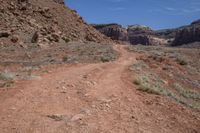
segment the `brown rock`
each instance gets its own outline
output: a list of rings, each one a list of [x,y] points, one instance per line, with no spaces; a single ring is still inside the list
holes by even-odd
[[[13,43],[17,43],[19,40],[19,36],[17,35],[13,35],[11,39],[11,40]]]
[[[33,34],[33,36],[31,40],[32,43],[37,43],[39,39],[39,35],[37,31]]]
[[[51,35],[53,39],[53,41],[58,42],[59,42],[60,38],[59,34],[55,33],[54,33]]]
[[[0,38],[5,37],[9,37],[10,36],[10,32],[4,31],[0,31]]]

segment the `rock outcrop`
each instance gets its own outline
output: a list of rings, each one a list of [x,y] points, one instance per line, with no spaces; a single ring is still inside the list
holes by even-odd
[[[172,44],[173,46],[184,45],[182,44],[187,44],[195,42],[200,42],[200,20],[198,20],[191,23],[191,25],[187,26],[184,27],[184,28],[177,30],[175,38]]]
[[[160,45],[165,43],[165,39],[160,38],[155,36],[154,31],[150,28],[145,26],[139,25],[131,25],[127,27],[129,28],[125,28],[118,24],[103,24],[101,25],[93,25],[93,27],[100,31],[100,32],[114,40],[125,41],[130,43],[134,45],[140,44],[145,45]]]
[[[100,31],[100,32],[114,40],[127,41],[128,41],[128,37],[127,30],[120,25],[118,24],[105,24],[95,25],[96,24],[92,25],[93,27]]]
[[[129,40],[131,44],[135,44],[150,45],[160,45],[162,44],[160,40],[154,36],[154,31],[150,28],[145,26],[139,25],[132,25],[127,27],[129,28],[127,29],[128,33]]]

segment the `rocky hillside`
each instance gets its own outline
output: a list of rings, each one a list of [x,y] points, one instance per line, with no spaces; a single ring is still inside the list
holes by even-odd
[[[38,70],[42,67],[54,64],[88,63],[107,62],[111,61],[117,58],[117,53],[113,50],[112,45],[105,45],[113,42],[109,38],[103,35],[91,26],[86,24],[78,14],[74,11],[65,6],[63,0],[0,0],[1,4],[0,5],[0,88],[9,87],[14,85],[16,80],[27,80],[35,78],[33,71]]]
[[[200,42],[200,20],[199,20],[192,22],[190,25],[186,26],[183,28],[179,29],[176,31],[176,35],[174,40],[172,44],[173,45],[175,46],[180,45],[187,44],[195,42]]]
[[[63,0],[39,0],[41,1],[35,0],[0,0],[1,4],[0,5],[0,39],[3,44],[2,38],[11,40],[10,43],[15,43],[20,42],[20,45],[23,45],[28,42],[35,43],[48,42],[46,43],[52,42],[76,40],[81,41],[86,41],[103,42],[107,41],[107,38],[99,33],[92,27],[87,25],[79,15],[74,11],[65,6]]]
[[[138,44],[147,45],[160,45],[166,43],[165,39],[163,37],[157,36],[156,35],[154,31],[150,28],[145,26],[139,25],[131,25],[127,27],[129,28],[125,28],[118,24],[102,24],[98,25],[93,25],[94,29],[95,28],[105,35],[111,38],[112,39],[116,40],[125,41],[130,43],[134,45]]]

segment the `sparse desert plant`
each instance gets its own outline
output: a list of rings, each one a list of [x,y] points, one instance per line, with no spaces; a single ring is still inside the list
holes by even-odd
[[[0,72],[0,80],[13,80],[15,76],[15,74],[11,72],[7,71],[3,72]]]
[[[140,76],[132,82],[134,83],[134,84],[139,86],[138,89],[138,90],[149,93],[159,95],[163,95],[168,96],[172,94],[164,88],[160,87],[162,86],[157,83],[153,82],[146,76]]]
[[[187,65],[188,63],[188,61],[182,57],[177,57],[176,60],[178,64],[183,65]]]
[[[69,57],[68,56],[64,56],[62,59],[63,62],[67,62],[69,59]]]
[[[66,37],[62,37],[62,39],[66,42],[64,43],[69,43],[71,41]]]
[[[180,95],[186,98],[197,99],[199,99],[200,101],[200,93],[196,92],[197,91],[188,90],[182,87],[180,84],[177,83],[176,82],[173,86],[175,90],[179,93],[180,93]]]
[[[104,62],[108,62],[112,59],[108,56],[105,55],[101,57],[101,61]]]
[[[136,85],[141,85],[141,84],[140,80],[136,79],[132,82]]]
[[[129,67],[129,70],[134,71],[141,71],[142,69],[149,68],[149,67],[144,61],[140,60],[141,61],[136,61],[138,62],[134,64]]]
[[[11,87],[14,83],[14,81],[10,80],[12,81],[7,81],[3,83],[0,83],[0,88],[7,88]]]
[[[142,75],[136,78],[133,82],[137,87],[138,90],[149,93],[157,94],[161,95],[166,96],[187,107],[195,109],[200,109],[200,92],[197,91],[200,87],[199,73],[199,63],[196,56],[198,51],[199,50],[195,51],[194,49],[164,47],[160,46],[156,47],[150,46],[142,46],[139,45],[135,46],[131,46],[127,49],[130,51],[142,53],[146,53],[147,57],[151,57],[147,61],[142,58],[138,58],[137,63],[132,65],[129,69],[138,75]],[[171,80],[184,81],[182,82],[187,83],[191,87],[187,88],[181,85],[179,82],[174,84],[169,84]],[[156,63],[160,63],[156,68],[152,68],[149,66],[156,64],[152,61],[157,61]],[[183,69],[179,69],[176,74],[177,69],[177,65],[174,63],[181,65]],[[139,61],[143,61],[148,67],[143,67]],[[162,68],[163,72],[154,71],[158,68]],[[162,58],[166,58],[166,62],[162,62]],[[196,87],[196,91],[192,90]],[[181,73],[184,71],[185,73]]]

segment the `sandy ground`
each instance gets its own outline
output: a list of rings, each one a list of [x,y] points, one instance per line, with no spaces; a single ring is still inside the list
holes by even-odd
[[[154,95],[152,95],[137,91],[132,83],[132,77],[128,69],[129,65],[136,62],[136,54],[127,52],[124,47],[126,46],[115,45],[114,49],[120,53],[120,57],[116,61],[107,63],[87,64],[61,65],[44,67],[44,69],[50,72],[41,74],[41,77],[35,80],[27,81],[18,81],[15,88],[5,91],[0,91],[0,133],[162,133],[200,133],[200,112],[186,108],[165,97]]]

